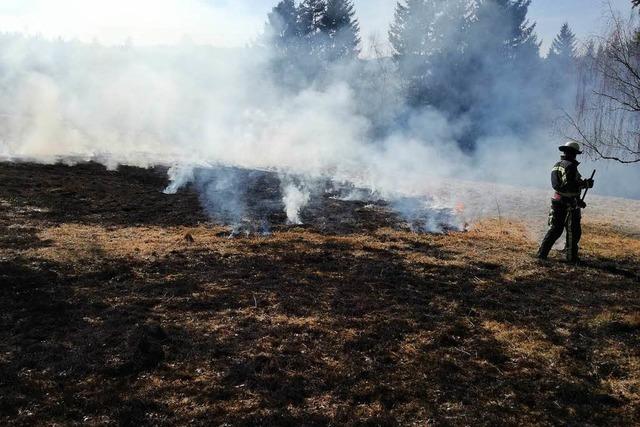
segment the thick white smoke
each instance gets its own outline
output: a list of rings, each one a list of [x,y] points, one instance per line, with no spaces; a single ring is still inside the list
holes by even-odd
[[[234,222],[243,216],[242,183],[233,173],[205,172],[207,168],[232,167],[274,171],[286,176],[331,179],[365,187],[390,200],[404,200],[402,197],[433,194],[447,179],[491,180],[499,182],[547,187],[550,168],[558,155],[551,125],[534,132],[531,140],[523,141],[514,136],[498,131],[471,156],[460,151],[456,142],[468,123],[451,121],[435,109],[418,109],[405,112],[406,123],[378,138],[371,138],[377,125],[401,108],[393,75],[371,76],[369,91],[354,87],[354,73],[362,71],[347,67],[335,67],[330,78],[299,91],[289,91],[276,84],[269,65],[272,53],[264,47],[220,49],[188,43],[159,47],[105,47],[96,43],[64,42],[12,35],[0,36],[0,156],[7,159],[47,162],[97,160],[112,168],[120,164],[147,166],[156,164],[171,165],[169,195],[192,181],[201,192],[205,209],[213,209],[213,198],[222,193],[232,203],[228,214]],[[597,190],[640,198],[640,188],[628,184],[639,177],[638,168],[612,169]],[[309,189],[284,181],[283,185],[285,209],[290,222],[299,223],[301,210],[309,200]],[[487,111],[487,124],[515,109],[506,103],[503,111]],[[453,206],[463,197],[452,194],[449,200],[437,202]],[[527,88],[505,86],[501,91],[521,91]]]
[[[310,195],[309,191],[293,183],[289,183],[284,186],[283,196],[283,200],[288,221],[291,224],[303,224],[300,215],[302,210],[308,203],[310,199]]]

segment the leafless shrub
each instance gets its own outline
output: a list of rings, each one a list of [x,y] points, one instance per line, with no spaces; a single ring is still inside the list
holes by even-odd
[[[638,24],[635,14],[628,21],[612,15],[608,33],[601,39],[599,48],[586,56],[581,66],[579,88],[576,100],[576,109],[573,114],[565,113],[567,123],[567,137],[584,145],[585,149],[594,157],[625,163],[640,163],[640,43],[637,32]]]

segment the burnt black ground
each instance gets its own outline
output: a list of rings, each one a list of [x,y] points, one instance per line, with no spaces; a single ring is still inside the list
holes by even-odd
[[[201,210],[197,194],[188,190],[171,197],[160,193],[166,184],[165,171],[124,168],[112,173],[97,165],[59,166],[0,164],[0,423],[4,425],[426,425],[633,425],[640,416],[640,240],[602,225],[585,225],[584,266],[577,268],[555,260],[539,266],[531,255],[536,248],[520,225],[505,219],[477,225],[470,233],[423,235],[392,228],[383,211],[329,199],[321,215],[328,224],[334,214],[340,228],[323,228],[324,221],[304,227],[275,226],[273,235],[227,239],[229,229],[211,223]]]

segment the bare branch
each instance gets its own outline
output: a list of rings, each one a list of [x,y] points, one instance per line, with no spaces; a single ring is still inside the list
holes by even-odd
[[[636,17],[625,23],[612,13],[609,33],[602,40],[603,49],[590,61],[585,61],[580,78],[574,114],[565,113],[564,119],[567,129],[565,136],[569,139],[583,144],[587,152],[599,158],[626,164],[640,163],[640,45],[636,37]]]

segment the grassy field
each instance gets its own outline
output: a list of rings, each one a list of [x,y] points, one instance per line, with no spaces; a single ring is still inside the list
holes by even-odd
[[[523,223],[489,218],[473,226],[469,232],[422,236],[363,218],[363,225],[337,234],[314,228],[277,228],[272,235],[229,239],[227,229],[209,224],[201,212],[196,195],[187,191],[171,197],[160,193],[166,182],[161,171],[125,168],[113,173],[93,164],[72,167],[0,164],[0,425],[295,425],[631,425],[640,420],[640,238],[602,223],[585,223],[582,267],[565,264],[556,252],[550,262],[539,264],[532,256],[536,247]]]

